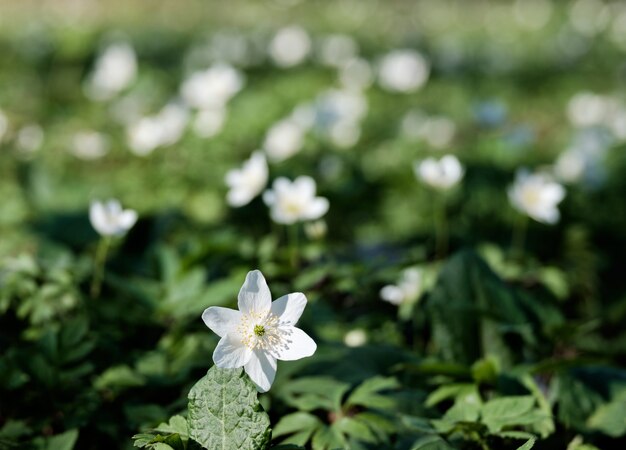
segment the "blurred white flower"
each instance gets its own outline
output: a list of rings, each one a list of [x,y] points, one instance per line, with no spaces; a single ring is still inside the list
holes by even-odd
[[[99,56],[97,60],[93,71],[87,81],[85,88],[85,93],[90,99],[100,101],[110,99],[124,89],[135,79],[137,71],[137,60],[135,52],[132,46],[124,42],[109,45]]]
[[[359,50],[357,42],[351,36],[343,34],[333,34],[322,39],[319,48],[319,59],[322,64],[333,67],[339,67],[345,63],[345,62],[357,56]]]
[[[136,211],[129,209],[123,210],[119,201],[113,199],[106,202],[93,201],[90,206],[89,217],[91,224],[96,231],[103,237],[116,236],[121,236],[127,233],[133,227],[136,222],[138,217]]]
[[[315,124],[316,131],[330,139],[337,146],[341,148],[347,148],[356,144],[360,136],[360,122],[367,112],[367,103],[365,97],[360,92],[344,90],[328,90],[320,95],[315,104],[316,113]]]
[[[593,126],[601,123],[607,115],[607,111],[611,104],[606,97],[589,92],[580,92],[572,97],[568,103],[567,108],[567,114],[568,118],[573,125],[579,127]]]
[[[341,64],[339,68],[339,79],[341,83],[346,89],[359,91],[370,87],[373,81],[373,72],[370,63],[366,60],[362,58],[352,58]]]
[[[232,97],[238,93],[243,87],[244,83],[244,77],[238,70],[229,65],[220,63],[213,66],[206,70],[193,73],[183,83],[180,90],[181,96],[188,106],[199,109],[210,109],[220,107],[224,107]]]
[[[292,119],[283,119],[275,124],[267,131],[263,145],[263,149],[266,153],[271,161],[276,162],[280,162],[292,156],[300,151],[304,142],[304,129]]]
[[[456,124],[450,119],[443,116],[429,116],[418,110],[411,110],[402,118],[401,127],[402,134],[411,139],[422,140],[427,143],[431,148],[440,149],[447,147],[452,141],[456,132]]]
[[[16,145],[20,152],[26,155],[30,155],[39,150],[43,144],[44,138],[44,132],[41,126],[37,124],[30,124],[23,127],[17,132]]]
[[[85,130],[75,133],[72,139],[72,145],[70,150],[73,155],[84,160],[96,160],[106,155],[109,149],[109,140],[104,134],[91,130]]]
[[[391,52],[384,56],[380,63],[379,72],[379,83],[385,89],[390,91],[406,93],[415,91],[422,87],[427,81],[430,73],[430,66],[426,59],[419,53],[413,50],[407,49],[400,49]]]
[[[381,299],[394,305],[398,305],[417,300],[423,289],[423,276],[422,271],[416,268],[409,268],[404,270],[397,284],[386,285],[381,289],[380,294]]]
[[[351,347],[358,347],[362,346],[367,343],[367,335],[364,329],[358,328],[349,331],[345,334],[344,338],[344,342],[346,346]]]
[[[559,220],[560,216],[558,205],[565,197],[565,190],[562,185],[552,180],[547,174],[541,173],[532,174],[527,171],[522,169],[517,171],[514,184],[509,188],[508,193],[510,201],[514,208],[521,212],[538,221],[549,224],[554,224]]]
[[[144,117],[128,127],[127,132],[127,140],[130,150],[136,155],[141,156],[145,156],[151,153],[159,146],[160,140],[161,126],[158,120],[154,117]]]
[[[226,174],[225,181],[229,188],[227,195],[227,201],[230,206],[235,207],[240,207],[246,205],[264,189],[267,183],[268,177],[268,166],[264,154],[259,151],[255,151],[250,158],[244,162],[241,168],[231,170]]]
[[[420,162],[414,162],[414,172],[416,177],[428,185],[436,189],[447,190],[453,187],[460,182],[464,174],[464,170],[458,159],[453,155],[445,155],[438,161],[434,158],[428,158]]]
[[[159,113],[153,116],[147,116],[140,119],[127,128],[127,141],[130,149],[135,155],[142,156],[150,155],[157,147],[172,145],[180,140],[187,126],[189,114],[186,108],[177,103],[171,103],[163,107]]]
[[[323,197],[316,197],[316,183],[311,177],[305,176],[300,176],[292,182],[286,178],[282,177],[275,179],[272,190],[267,190],[263,195],[263,200],[270,209],[271,218],[276,222],[282,224],[293,224],[299,221],[306,221],[319,219],[329,210],[329,203],[327,199]]]
[[[0,112],[0,144],[8,130],[8,126],[9,122],[7,117],[1,109]]]
[[[574,148],[571,148],[561,153],[555,162],[554,171],[557,178],[562,181],[568,183],[572,183],[580,181],[584,173],[586,164],[586,159],[584,153]]]
[[[209,138],[218,135],[223,127],[225,122],[227,113],[225,107],[216,107],[209,109],[205,109],[198,111],[193,123],[193,129],[197,136],[204,138]]]
[[[314,240],[322,239],[327,233],[328,228],[326,222],[323,219],[309,222],[304,225],[304,230],[306,235],[309,239]]]
[[[296,360],[313,355],[317,347],[316,343],[303,331],[295,326],[305,308],[307,300],[304,294],[298,292],[283,296],[272,302],[271,292],[261,272],[256,269],[248,273],[238,296],[238,310],[215,306],[207,308],[202,315],[203,322],[221,338],[213,354],[213,360],[218,368],[237,368],[242,367],[257,387],[259,393],[269,391],[274,380],[277,368],[277,359],[287,361]]]
[[[304,61],[309,55],[311,48],[311,39],[305,30],[299,26],[289,26],[279,30],[270,42],[268,51],[271,58],[277,66],[286,68],[297,65]]]

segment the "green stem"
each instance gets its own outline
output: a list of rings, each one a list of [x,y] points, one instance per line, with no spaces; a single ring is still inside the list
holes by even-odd
[[[520,214],[518,219],[513,228],[512,234],[511,247],[510,254],[512,259],[517,259],[522,257],[524,253],[525,240],[528,222],[528,218],[525,214]]]
[[[108,236],[101,238],[96,253],[94,264],[94,271],[91,286],[91,297],[96,298],[100,295],[101,287],[104,276],[107,255],[111,240],[112,239]]]
[[[288,235],[290,251],[291,262],[293,269],[297,269],[299,265],[299,234],[298,223],[288,226]]]
[[[446,201],[445,194],[435,194],[435,204],[434,209],[436,245],[436,255],[438,259],[443,259],[447,253],[448,247],[448,228],[446,216]]]

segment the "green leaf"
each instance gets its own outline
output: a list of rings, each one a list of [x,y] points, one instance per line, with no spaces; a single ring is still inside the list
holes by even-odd
[[[535,438],[531,438],[525,443],[516,450],[530,450],[534,445],[536,441],[536,439]]]
[[[76,442],[78,438],[78,430],[74,429],[65,432],[61,434],[55,435],[48,438],[38,438],[34,441],[36,445],[36,448],[43,450],[73,450]]]
[[[439,387],[428,396],[425,402],[425,406],[432,407],[447,399],[462,397],[472,394],[477,395],[477,390],[476,385],[468,383],[464,383],[460,384],[447,384]]]
[[[206,375],[193,386],[189,393],[189,413],[188,420],[190,437],[206,448],[212,450],[247,450],[264,449],[269,442],[271,434],[269,417],[258,401],[256,387],[244,373],[242,368],[236,369],[221,369],[213,366]]]
[[[312,441],[312,446],[313,450],[331,450],[345,448],[347,444],[340,432],[333,426],[326,426],[317,430],[314,435]]]
[[[411,447],[411,450],[454,450],[454,447],[450,446],[444,439],[438,436],[425,436],[415,441]]]
[[[508,397],[504,397],[491,400],[483,405],[482,412],[482,421],[488,426],[489,430],[493,433],[501,431],[503,427],[525,424],[528,420],[525,416],[532,411],[535,404],[535,399],[531,396],[512,396]]]
[[[347,406],[359,405],[371,408],[384,409],[392,409],[396,404],[394,399],[380,394],[378,392],[396,389],[400,386],[396,379],[378,376],[368,379],[355,388],[346,401]]]
[[[189,437],[189,430],[187,420],[183,417],[179,415],[171,417],[168,423],[162,423],[155,428],[155,431],[165,433],[178,434],[182,440],[186,441]]]
[[[616,400],[601,406],[592,414],[588,420],[588,426],[593,429],[601,432],[615,438],[620,437],[626,434],[626,398],[620,398]]]
[[[317,417],[305,412],[297,412],[282,417],[274,428],[273,433],[274,438],[297,432],[301,432],[305,430],[311,430],[311,435],[317,427],[322,426],[322,422]]]
[[[329,411],[339,411],[341,408],[343,395],[349,390],[349,384],[341,382],[329,377],[306,377],[291,382],[283,388],[281,392],[284,396],[287,403],[303,411],[311,411],[317,409],[323,409]]]

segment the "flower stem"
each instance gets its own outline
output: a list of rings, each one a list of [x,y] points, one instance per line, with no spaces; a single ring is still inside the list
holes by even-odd
[[[292,225],[288,226],[288,237],[290,250],[290,254],[291,262],[293,269],[297,269],[299,265],[299,231],[297,223]]]
[[[447,253],[448,245],[448,228],[446,216],[446,199],[444,194],[437,195],[436,193],[435,198],[434,214],[435,224],[436,248],[436,257],[439,259],[443,259]]]
[[[526,215],[520,214],[518,219],[513,227],[511,245],[510,254],[512,259],[516,259],[521,258],[524,252],[525,241],[528,221],[528,217]]]
[[[107,255],[111,240],[109,236],[102,237],[98,245],[96,252],[94,264],[94,271],[91,286],[91,297],[96,299],[99,295],[101,290],[101,286],[104,276]]]

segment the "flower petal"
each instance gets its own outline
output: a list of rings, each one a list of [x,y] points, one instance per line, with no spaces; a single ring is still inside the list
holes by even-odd
[[[127,209],[120,213],[118,221],[120,226],[124,229],[128,230],[134,226],[138,218],[137,212],[131,209]]]
[[[304,294],[297,292],[298,293],[293,293],[283,296],[276,300],[271,305],[271,313],[278,317],[280,325],[295,325],[302,314],[307,302],[307,300]]]
[[[311,200],[310,200],[306,210],[303,215],[305,219],[311,220],[315,220],[323,216],[328,211],[329,207],[329,202],[327,198],[321,197],[317,197]]]
[[[259,392],[267,392],[270,388],[274,380],[277,368],[277,363],[276,358],[263,351],[255,350],[247,364],[243,367],[250,378],[255,384]]]
[[[234,333],[228,333],[219,342],[213,354],[213,360],[216,365],[221,368],[236,368],[244,366],[250,359],[253,353],[251,349],[247,347],[242,343],[238,334]]]
[[[240,311],[245,314],[258,314],[263,316],[269,312],[271,305],[271,294],[265,279],[260,271],[256,270],[248,272],[248,273],[238,296],[238,306]]]
[[[242,314],[239,311],[222,307],[213,306],[208,308],[203,312],[202,317],[205,324],[215,333],[220,337],[223,337],[230,332],[235,330],[241,319]]]
[[[310,356],[316,351],[317,346],[313,339],[300,329],[292,326],[280,327],[282,340],[282,344],[272,349],[273,354],[277,359],[284,360],[295,360]]]

